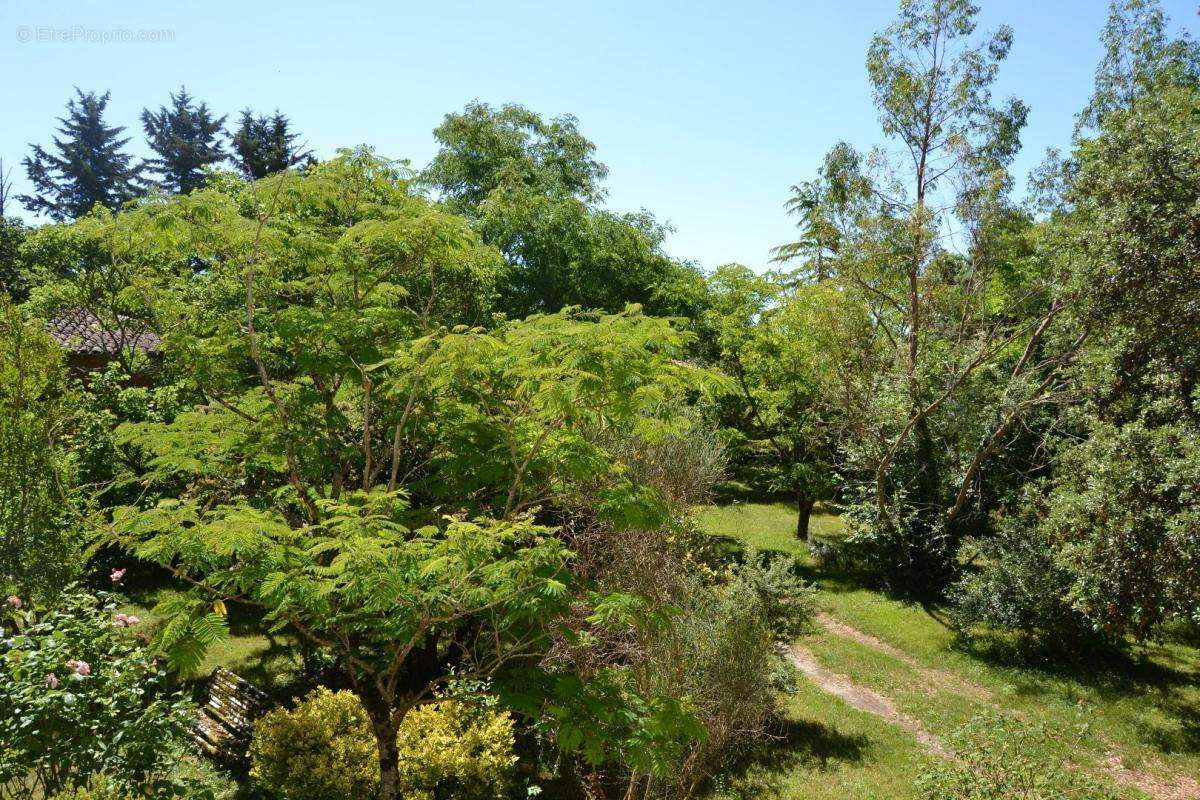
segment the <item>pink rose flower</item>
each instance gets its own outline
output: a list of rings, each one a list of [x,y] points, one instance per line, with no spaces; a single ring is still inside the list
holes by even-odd
[[[133,626],[139,624],[141,620],[136,616],[121,613],[116,615],[115,622],[116,627],[120,627]]]
[[[18,596],[14,595],[10,595],[6,600],[7,604],[15,609],[20,610],[23,606],[23,602]]]
[[[126,624],[130,626],[134,626],[140,624],[141,621],[139,617],[131,615],[126,618]]]
[[[72,669],[77,675],[84,676],[90,675],[90,665],[85,661],[72,659],[66,662],[66,666]]]
[[[59,684],[59,680],[54,672],[48,674],[47,683],[50,689],[57,689]]]
[[[127,568],[122,568],[118,569],[113,569],[110,575],[111,580],[113,583],[117,583],[121,581],[124,577],[127,571]]]

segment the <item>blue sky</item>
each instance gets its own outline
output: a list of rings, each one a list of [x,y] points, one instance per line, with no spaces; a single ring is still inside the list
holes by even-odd
[[[763,268],[770,247],[789,239],[793,225],[781,209],[790,185],[809,177],[827,149],[842,138],[863,149],[880,140],[863,62],[868,40],[894,16],[898,0],[794,0],[787,2],[572,0],[271,3],[182,0],[120,3],[5,0],[0,7],[0,74],[6,75],[0,131],[0,157],[12,170],[17,194],[27,187],[19,162],[32,142],[46,143],[73,87],[112,92],[110,123],[130,125],[135,152],[145,153],[137,118],[143,106],[159,106],[180,84],[221,112],[282,109],[318,155],[363,142],[388,155],[423,165],[435,151],[431,131],[445,114],[476,98],[494,104],[515,101],[547,115],[573,113],[611,171],[609,205],[617,210],[647,208],[677,228],[667,245],[671,254],[712,267],[732,260]],[[1006,22],[1015,28],[1015,45],[997,86],[998,95],[1018,95],[1032,107],[1018,174],[1026,174],[1048,146],[1068,144],[1075,115],[1090,92],[1108,0],[979,0],[985,30]],[[1163,0],[1177,27],[1197,28],[1196,0]],[[160,41],[90,41],[112,33],[136,37],[145,30]]]

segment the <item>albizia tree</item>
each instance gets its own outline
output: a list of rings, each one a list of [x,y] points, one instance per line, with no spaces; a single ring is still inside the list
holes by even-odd
[[[709,384],[712,378],[679,360],[687,340],[670,322],[643,316],[635,307],[616,315],[557,314],[516,322],[490,319],[489,308],[505,263],[459,219],[414,194],[404,173],[364,151],[353,151],[299,174],[284,173],[257,184],[225,183],[114,219],[126,231],[115,260],[159,265],[134,280],[165,335],[167,357],[205,401],[169,422],[124,427],[120,438],[142,462],[151,502],[116,509],[108,526],[109,540],[139,557],[168,567],[194,591],[168,605],[159,644],[179,663],[194,663],[223,632],[225,602],[257,606],[267,622],[333,654],[370,717],[378,743],[382,799],[397,797],[396,730],[407,713],[452,679],[490,676],[501,669],[535,669],[553,636],[567,626],[633,625],[642,605],[636,597],[595,595],[570,574],[571,553],[558,529],[569,497],[585,492],[603,499],[597,512],[625,525],[653,516],[660,503],[654,493],[634,484],[602,445],[617,430],[649,440],[685,425],[671,399]],[[676,736],[660,722],[687,716],[665,699],[642,704],[657,722],[645,742]]]

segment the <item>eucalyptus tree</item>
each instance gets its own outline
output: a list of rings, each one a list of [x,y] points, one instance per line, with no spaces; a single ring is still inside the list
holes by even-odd
[[[995,477],[985,471],[1022,422],[1048,402],[1077,343],[1064,332],[1071,303],[1058,278],[1061,267],[1047,248],[1041,248],[1026,218],[1006,199],[1012,183],[1007,168],[1017,151],[1028,109],[1019,100],[993,101],[992,86],[1013,41],[1007,26],[987,35],[976,34],[977,7],[965,0],[902,0],[898,18],[871,41],[866,64],[883,133],[895,147],[878,147],[865,159],[836,148],[815,187],[825,187],[823,196],[807,190],[798,199],[826,260],[836,244],[836,280],[873,321],[874,337],[847,366],[859,385],[853,396],[870,400],[850,415],[858,433],[846,442],[847,468],[857,481],[853,515],[862,534],[858,539],[886,580],[898,590],[925,594],[938,592],[952,575],[962,536],[986,528],[986,510]],[[853,187],[853,195],[831,193],[839,185]]]
[[[159,647],[185,667],[223,634],[226,602],[258,607],[267,622],[331,653],[371,720],[379,752],[382,799],[397,797],[396,729],[407,713],[453,679],[489,676],[503,670],[534,670],[555,636],[596,626],[633,624],[643,608],[636,598],[596,594],[572,575],[563,511],[572,495],[588,493],[615,524],[636,524],[655,514],[656,496],[630,481],[602,444],[615,431],[627,430],[652,440],[685,424],[670,399],[703,386],[709,379],[680,360],[687,338],[668,321],[645,317],[635,307],[616,315],[559,314],[515,322],[493,320],[489,310],[507,265],[458,217],[418,196],[404,170],[358,150],[298,173],[289,171],[257,183],[215,186],[117,218],[128,234],[115,257],[135,264],[149,251],[160,256],[139,282],[165,335],[166,356],[205,401],[169,421],[126,425],[119,434],[141,464],[150,502],[117,508],[105,527],[107,540],[170,570],[194,591],[165,605]],[[650,700],[642,708],[686,722],[681,699]],[[644,750],[672,732],[634,726],[630,734]],[[565,737],[564,749],[580,747],[585,738]],[[196,268],[173,269],[171,258]]]

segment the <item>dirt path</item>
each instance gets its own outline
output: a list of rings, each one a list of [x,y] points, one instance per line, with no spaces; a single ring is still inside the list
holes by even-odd
[[[1200,800],[1200,782],[1193,778],[1181,776],[1175,776],[1171,778],[1164,778],[1128,768],[1123,765],[1120,755],[1115,752],[1110,752],[1102,764],[1112,779],[1121,784],[1135,788],[1147,794],[1156,800]]]
[[[818,688],[841,699],[854,708],[880,717],[912,734],[927,749],[938,756],[947,756],[951,753],[938,738],[924,729],[918,721],[900,712],[889,698],[855,683],[846,676],[834,672],[821,665],[810,649],[798,644],[794,644],[783,648],[790,661]]]
[[[856,709],[878,716],[910,733],[930,752],[938,756],[949,757],[954,754],[938,737],[923,728],[919,721],[899,711],[891,699],[872,690],[855,684],[849,677],[832,671],[821,665],[812,651],[802,645],[796,644],[784,648],[789,658],[812,683],[824,691],[840,698]],[[950,671],[926,667],[910,655],[889,643],[855,628],[823,612],[817,615],[818,622],[833,635],[850,640],[894,658],[922,676],[931,692],[941,688],[970,696],[989,703],[993,696],[988,689]],[[1200,800],[1200,781],[1184,776],[1163,777],[1124,766],[1118,753],[1112,752],[1098,765],[1117,783],[1140,790],[1156,800]]]
[[[817,614],[817,621],[831,633],[842,638],[846,638],[883,653],[901,662],[922,676],[926,692],[933,694],[938,689],[945,689],[972,697],[979,700],[988,701],[992,698],[991,692],[986,688],[950,671],[926,667],[910,655],[891,644],[844,623],[825,612]]]

